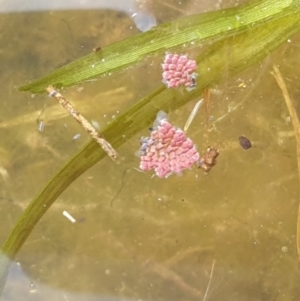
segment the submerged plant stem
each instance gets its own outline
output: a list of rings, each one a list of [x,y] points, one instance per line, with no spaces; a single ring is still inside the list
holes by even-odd
[[[283,78],[280,71],[276,65],[274,63],[273,68],[274,72],[271,72],[271,73],[277,82],[278,85],[282,92],[289,114],[291,118],[294,129],[294,131],[296,139],[296,151],[297,159],[298,171],[299,185],[300,183],[300,124],[297,113],[295,109],[294,102],[289,95],[287,87]],[[300,268],[300,200],[299,203],[298,207],[297,226],[297,235],[296,239],[298,259],[298,268]]]

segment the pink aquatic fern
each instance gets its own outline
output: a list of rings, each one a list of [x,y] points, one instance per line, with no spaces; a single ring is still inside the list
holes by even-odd
[[[197,74],[195,72],[197,68],[196,61],[187,59],[189,58],[185,55],[182,55],[167,53],[165,57],[164,63],[162,65],[163,71],[162,75],[163,81],[167,86],[169,88],[174,88],[178,87],[183,86],[190,88],[195,86]]]
[[[174,128],[165,118],[157,121],[157,127],[151,131],[150,137],[142,137],[140,143],[141,143],[140,154],[141,154],[140,169],[146,171],[153,169],[158,177],[162,178],[167,177],[173,173],[179,174],[184,170],[189,168],[200,159],[200,157],[192,140],[186,137],[185,133],[182,130]]]

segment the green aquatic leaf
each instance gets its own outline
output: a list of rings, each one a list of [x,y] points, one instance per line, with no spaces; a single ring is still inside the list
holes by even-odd
[[[184,45],[188,48],[197,45],[202,44],[207,41],[222,39],[235,35],[266,23],[270,20],[274,20],[285,16],[298,9],[300,4],[298,0],[254,0],[244,5],[224,10],[210,12],[186,17],[167,23],[161,25],[147,32],[139,34],[108,46],[102,49],[98,52],[92,53],[50,73],[50,74],[38,80],[19,88],[20,91],[28,91],[34,93],[40,93],[45,91],[45,87],[51,84],[57,88],[70,86],[91,78],[114,74],[116,72],[121,71],[130,66],[131,67],[149,56],[180,48]]]
[[[167,89],[162,85],[146,97],[139,101],[116,119],[103,130],[103,134],[116,149],[141,130],[151,124],[159,110],[170,111],[174,110],[194,99],[201,96],[204,89],[222,80],[224,73],[232,76],[249,67],[263,58],[300,29],[300,7],[294,5],[295,1],[278,1],[278,3],[290,3],[290,13],[284,13],[282,17],[270,18],[259,25],[252,28],[248,27],[246,31],[216,42],[197,57],[199,79],[201,78],[196,89],[190,92],[174,89]],[[96,142],[91,141],[76,154],[51,180],[25,210],[16,223],[4,244],[1,251],[5,256],[0,256],[0,276],[3,280],[0,284],[0,292],[3,285],[8,264],[8,259],[13,258],[22,246],[37,223],[57,198],[74,180],[105,156],[105,154]],[[228,60],[228,48],[230,52],[230,60]]]

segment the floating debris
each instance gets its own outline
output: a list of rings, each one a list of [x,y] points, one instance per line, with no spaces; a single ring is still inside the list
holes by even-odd
[[[42,132],[44,131],[44,127],[45,125],[43,121],[42,120],[39,124],[38,129],[41,133]]]
[[[76,140],[80,138],[81,136],[81,134],[75,134],[72,139],[72,140]]]
[[[93,47],[93,52],[97,52],[101,50],[101,47],[99,46],[94,48]]]
[[[204,99],[202,99],[198,101],[197,102],[192,111],[186,122],[184,127],[184,131],[187,131],[191,123],[195,117],[200,107],[202,106]]]
[[[209,172],[213,166],[217,164],[216,158],[218,157],[219,153],[219,149],[209,146],[207,149],[205,154],[201,158],[198,163],[199,168],[203,169],[204,171]]]
[[[63,213],[63,217],[64,216],[70,221],[73,223],[77,222],[75,221],[77,220],[66,211],[64,209]]]
[[[158,177],[165,178],[173,173],[180,174],[183,170],[191,168],[192,165],[198,161],[200,157],[192,140],[186,137],[185,133],[181,130],[174,127],[167,121],[165,112],[159,112],[150,135],[150,137],[142,137],[140,141],[141,146],[140,149],[141,160],[140,165],[140,170],[147,171],[153,169]]]
[[[9,176],[8,172],[4,167],[0,166],[0,175],[4,181],[8,181],[9,180]]]
[[[100,130],[100,126],[99,122],[95,120],[91,120],[91,123],[94,128],[98,130]]]
[[[96,141],[107,154],[111,159],[115,161],[117,157],[117,153],[107,140],[106,141],[102,134],[96,131],[96,130],[79,111],[76,110],[60,93],[55,90],[53,86],[49,85],[45,90],[49,93],[49,97],[53,97],[57,99],[61,106],[67,110],[71,116],[75,118],[92,138]]]
[[[197,68],[196,61],[187,59],[189,58],[185,55],[181,55],[168,53],[165,57],[164,63],[162,65],[163,71],[162,75],[163,79],[163,83],[165,83],[168,88],[174,88],[182,86],[189,88],[195,87],[197,74],[195,72]]]
[[[239,143],[244,150],[246,150],[252,147],[252,144],[250,140],[244,136],[241,136],[237,139],[239,139]]]

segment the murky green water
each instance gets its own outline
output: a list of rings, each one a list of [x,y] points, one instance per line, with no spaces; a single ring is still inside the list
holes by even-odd
[[[181,177],[173,176],[163,180],[137,171],[139,159],[133,155],[139,147],[139,137],[147,134],[147,128],[118,150],[121,160],[116,165],[107,157],[85,173],[62,194],[35,228],[17,257],[12,267],[2,300],[203,300],[207,289],[206,300],[298,300],[300,289],[296,245],[296,225],[299,197],[299,187],[295,139],[291,133],[293,129],[282,94],[270,72],[274,63],[278,64],[299,110],[300,83],[298,78],[300,39],[299,33],[284,44],[264,61],[233,79],[229,79],[224,74],[224,81],[212,91],[210,112],[213,130],[207,133],[205,129],[205,112],[202,106],[187,133],[203,152],[208,145],[217,145],[221,151],[217,164],[208,175],[197,169],[185,172]],[[120,10],[54,11],[19,13],[3,13],[0,20],[2,30],[0,59],[1,63],[0,162],[0,200],[1,204],[0,239],[2,243],[25,207],[67,160],[73,156],[90,138],[55,102],[44,95],[36,97],[17,91],[17,87],[41,76],[65,63],[88,53],[97,45],[104,46],[137,33],[138,29],[131,18],[121,10],[123,1],[119,1]],[[98,122],[101,127],[148,93],[160,83],[160,69],[148,63],[121,74],[67,89],[64,93],[88,119]],[[146,14],[153,13],[159,23],[180,16],[215,8],[215,3],[208,1],[195,6],[187,1],[179,4],[175,1],[148,4],[144,1],[139,1]],[[170,114],[169,119],[175,125],[182,128],[195,103],[191,103]],[[244,152],[237,143],[242,134],[253,141],[253,148]],[[61,213],[67,211],[78,221],[73,224]],[[37,130],[40,120],[46,124],[42,133]],[[81,135],[79,139],[72,140],[77,133]],[[229,1],[223,7],[234,4]]]

